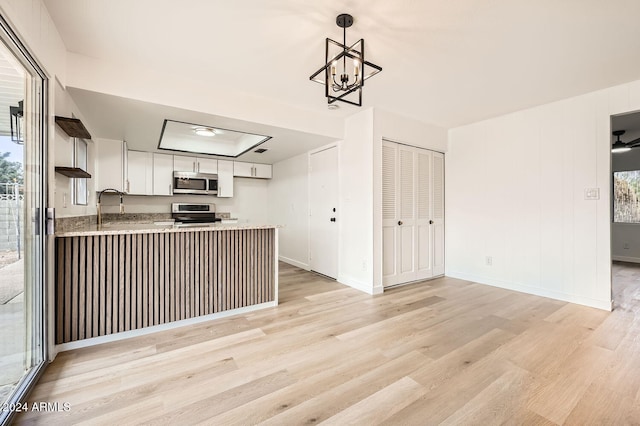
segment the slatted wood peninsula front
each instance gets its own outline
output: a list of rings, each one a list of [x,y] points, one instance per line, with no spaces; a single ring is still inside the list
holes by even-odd
[[[56,254],[57,258],[55,295],[56,343],[60,344],[184,320],[253,306],[277,304],[277,229],[273,227],[220,227],[111,230],[65,233],[56,237]]]

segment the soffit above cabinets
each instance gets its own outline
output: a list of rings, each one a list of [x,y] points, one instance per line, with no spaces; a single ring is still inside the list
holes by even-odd
[[[158,147],[165,120],[184,123],[193,127],[209,127],[217,129],[230,129],[234,131],[271,138],[237,157],[238,161],[272,164],[304,153],[336,141],[336,138],[258,123],[148,102],[70,87],[67,87],[67,91],[81,114],[94,139],[103,139],[126,140],[129,149],[140,151],[168,153]],[[191,152],[200,155],[204,150],[195,147]],[[255,153],[261,149],[267,149],[262,153]],[[179,147],[179,151],[188,151]],[[220,158],[226,158],[223,153]]]

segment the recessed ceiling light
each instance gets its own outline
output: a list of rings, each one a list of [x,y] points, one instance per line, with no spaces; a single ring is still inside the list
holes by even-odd
[[[328,109],[331,110],[335,110],[339,109],[339,105],[338,105],[334,103],[330,104],[328,104]]]
[[[194,129],[195,133],[200,136],[204,136],[211,137],[216,135],[216,133],[215,129],[206,127],[198,127]]]

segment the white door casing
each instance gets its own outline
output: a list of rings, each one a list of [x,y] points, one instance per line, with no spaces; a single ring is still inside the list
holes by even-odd
[[[309,219],[310,229],[310,251],[309,255],[310,269],[332,278],[337,278],[338,272],[338,214],[337,210],[338,204],[338,149],[336,145],[321,151],[311,153],[309,159],[310,215]]]

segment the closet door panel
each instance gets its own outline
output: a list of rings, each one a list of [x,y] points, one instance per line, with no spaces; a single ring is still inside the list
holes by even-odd
[[[433,275],[432,264],[432,227],[430,223],[432,207],[432,198],[431,194],[432,190],[431,178],[432,170],[432,155],[430,151],[416,149],[416,162],[417,166],[416,181],[417,214],[416,223],[417,229],[416,236],[417,240],[415,245],[417,269],[417,279],[422,279],[429,278]]]
[[[417,279],[416,270],[416,254],[415,250],[416,240],[416,195],[415,191],[416,177],[416,160],[415,149],[407,146],[398,145],[399,168],[398,173],[399,186],[398,190],[399,200],[399,216],[397,224],[398,229],[397,234],[396,246],[397,256],[398,282],[408,282]]]
[[[432,218],[433,222],[432,226],[433,240],[433,276],[444,274],[445,259],[444,254],[445,242],[444,237],[445,233],[444,224],[444,160],[444,155],[440,153],[433,153],[433,173],[432,178],[433,192],[433,209]]]

